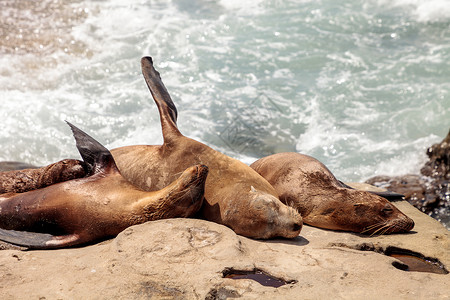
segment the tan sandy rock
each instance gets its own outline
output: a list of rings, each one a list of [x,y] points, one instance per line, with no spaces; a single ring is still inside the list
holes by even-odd
[[[350,233],[331,231],[305,226],[300,236],[292,240],[259,241],[241,237],[225,226],[198,219],[172,219],[150,222],[128,228],[114,239],[98,244],[80,248],[40,251],[0,250],[0,294],[2,299],[211,299],[243,298],[248,299],[448,299],[450,295],[449,275],[403,271],[393,266],[393,262],[402,266],[395,258],[382,254],[387,249],[394,247],[410,250],[438,260],[449,268],[450,264],[450,252],[449,231],[436,221],[416,209],[405,201],[395,203],[401,210],[414,219],[416,226],[410,234],[402,234],[368,237]],[[277,288],[264,286],[253,280],[236,280],[223,277],[223,272],[231,268],[238,270],[252,270],[256,268],[291,283]]]

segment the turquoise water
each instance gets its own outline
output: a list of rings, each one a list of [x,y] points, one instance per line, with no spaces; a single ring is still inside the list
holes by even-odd
[[[151,55],[178,109],[180,130],[186,135],[201,141],[220,151],[249,163],[260,157],[282,151],[295,151],[314,156],[326,164],[337,177],[346,181],[361,181],[375,175],[398,175],[418,171],[426,159],[425,151],[428,146],[443,139],[450,128],[450,0],[340,1],[142,1],[129,3],[125,1],[77,1],[69,5],[62,1],[23,1],[1,0],[0,85],[0,160],[17,160],[41,165],[69,157],[79,157],[65,119],[79,126],[110,148],[134,144],[158,144],[162,142],[158,113],[140,73],[140,57]]]

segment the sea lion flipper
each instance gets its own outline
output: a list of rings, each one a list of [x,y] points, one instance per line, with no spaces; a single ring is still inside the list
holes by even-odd
[[[388,191],[382,192],[369,191],[369,193],[371,193],[382,197],[390,201],[401,200],[403,200],[405,196],[402,194],[397,193]]]
[[[345,188],[351,189],[355,189],[354,188],[350,186],[339,180],[337,180],[340,185]]]
[[[365,189],[365,191],[366,191],[372,194],[380,196],[390,201],[401,200],[405,197],[404,195],[386,190],[387,191],[378,191]],[[339,180],[338,181],[338,182],[342,187],[350,189],[359,189],[348,185],[343,182]],[[368,186],[370,187],[372,186],[368,184],[364,184],[364,187]],[[373,187],[371,188],[375,189],[378,187]]]
[[[110,151],[97,141],[86,133],[67,121],[66,122],[70,127],[73,133],[76,143],[77,148],[88,168],[88,173],[92,174],[97,173],[101,171],[118,171],[116,164]]]
[[[165,143],[169,142],[171,134],[181,135],[177,127],[177,110],[170,96],[161,79],[159,72],[155,70],[153,66],[153,62],[151,57],[143,57],[141,60],[141,66],[143,75],[147,85],[158,108],[160,115],[163,132],[164,139]]]
[[[26,247],[30,249],[47,249],[58,248],[78,244],[79,236],[75,234],[71,234],[62,236],[54,236],[50,234],[22,231],[0,229],[0,240],[16,245]]]

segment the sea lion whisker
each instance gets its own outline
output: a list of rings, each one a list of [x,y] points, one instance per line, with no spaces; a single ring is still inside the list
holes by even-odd
[[[384,227],[386,223],[382,221],[383,222],[376,223],[367,227],[362,231],[359,233],[367,233],[371,231],[373,231],[370,236],[374,236],[373,235]]]
[[[383,232],[381,231],[385,228],[389,228],[390,225],[385,223],[383,226],[376,230],[370,235],[371,237],[375,235],[380,232]],[[381,234],[383,233],[379,234],[379,235],[383,235]]]
[[[381,223],[376,223],[371,225],[364,228],[360,233],[365,233],[376,228],[380,226],[383,226],[384,224],[384,222],[379,222]]]
[[[393,228],[395,228],[395,224],[394,226],[392,225],[387,226],[386,229],[379,235],[384,235],[387,231]]]

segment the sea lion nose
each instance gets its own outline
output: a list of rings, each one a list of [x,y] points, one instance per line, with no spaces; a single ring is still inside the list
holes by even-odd
[[[294,223],[293,230],[293,231],[297,231],[301,230],[302,226],[302,224]]]
[[[207,175],[209,168],[207,166],[202,164],[202,165],[197,166],[197,171],[199,176],[201,176],[205,175],[205,172]]]
[[[413,229],[415,225],[414,221],[411,219],[408,220],[408,224],[407,228],[408,227],[407,231],[409,231]]]

